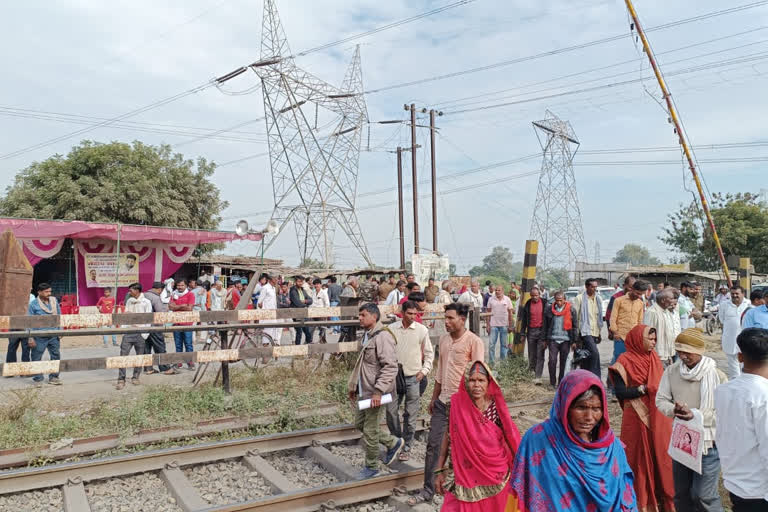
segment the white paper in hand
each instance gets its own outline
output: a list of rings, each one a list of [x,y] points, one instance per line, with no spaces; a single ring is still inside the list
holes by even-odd
[[[674,419],[668,453],[673,460],[701,474],[701,466],[703,451],[704,437],[703,418],[699,410],[693,409],[692,411],[694,415],[693,419],[686,421],[676,418]]]
[[[371,408],[371,399],[358,400],[358,409],[363,410]],[[388,393],[381,396],[381,406],[392,402],[392,394]]]

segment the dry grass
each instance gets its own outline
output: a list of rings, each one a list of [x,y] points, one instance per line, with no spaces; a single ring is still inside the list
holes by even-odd
[[[348,371],[335,365],[327,364],[311,374],[304,368],[267,367],[256,372],[246,370],[232,371],[232,395],[227,395],[218,387],[208,384],[195,388],[182,388],[171,386],[146,387],[140,395],[126,397],[115,400],[97,400],[79,405],[77,410],[45,410],[40,407],[39,393],[36,389],[14,390],[14,400],[0,407],[0,449],[38,445],[68,438],[80,438],[113,433],[126,437],[143,429],[163,427],[183,426],[209,419],[227,416],[245,416],[257,414],[275,414],[275,425],[264,428],[269,431],[292,430],[297,423],[294,411],[301,407],[330,402],[345,403]],[[326,422],[337,423],[345,420],[345,415],[327,417]],[[302,427],[306,426],[306,421],[301,421]]]

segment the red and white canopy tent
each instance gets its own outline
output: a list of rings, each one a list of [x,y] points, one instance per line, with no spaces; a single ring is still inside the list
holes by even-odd
[[[0,233],[10,229],[21,243],[24,253],[33,266],[43,259],[52,257],[60,251],[66,238],[73,239],[74,245],[76,277],[78,294],[78,304],[86,306],[95,304],[102,290],[86,287],[85,254],[95,253],[114,254],[119,246],[119,253],[133,253],[138,255],[139,281],[146,290],[155,281],[161,281],[170,276],[187,260],[192,256],[194,250],[199,244],[228,242],[236,240],[260,241],[263,235],[255,232],[242,237],[233,232],[199,230],[139,225],[11,218],[0,218]],[[121,298],[127,290],[122,288],[117,293]]]

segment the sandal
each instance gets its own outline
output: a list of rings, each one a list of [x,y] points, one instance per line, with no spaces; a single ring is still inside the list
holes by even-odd
[[[409,461],[410,457],[410,456],[409,452],[403,451],[398,455],[398,460],[402,462],[404,462]]]
[[[418,492],[418,493],[413,495],[409,497],[407,501],[406,500],[407,505],[412,507],[417,505],[421,503],[428,503],[432,501],[432,499],[426,497],[422,492]]]

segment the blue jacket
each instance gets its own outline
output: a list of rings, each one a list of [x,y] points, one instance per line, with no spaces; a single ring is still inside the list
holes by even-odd
[[[752,308],[746,311],[742,323],[742,329],[753,327],[768,329],[768,306],[762,304],[761,306]]]
[[[49,313],[43,309],[40,305],[39,299],[36,298],[35,300],[29,303],[28,310],[28,315],[54,315],[52,314],[60,315],[61,313],[60,306],[57,300],[56,303],[56,312]],[[52,328],[35,328],[31,330],[48,330]],[[50,338],[38,338],[41,339],[55,339],[56,337]]]

